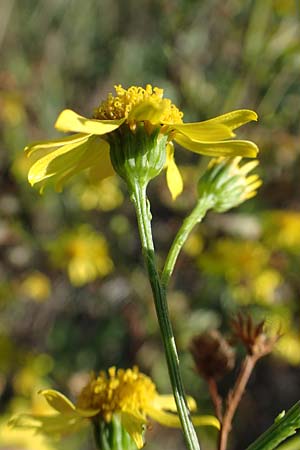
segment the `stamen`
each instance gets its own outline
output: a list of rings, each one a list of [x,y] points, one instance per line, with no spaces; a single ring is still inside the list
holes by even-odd
[[[139,368],[135,367],[132,369],[122,369],[116,370],[116,367],[111,367],[107,374],[103,371],[99,373],[98,377],[92,376],[90,381],[80,394],[78,399],[77,406],[81,409],[100,409],[99,413],[106,422],[110,422],[114,412],[118,412],[126,410],[135,411],[144,414],[147,407],[153,400],[157,394],[156,387],[149,377],[139,372]]]
[[[172,103],[170,99],[163,98],[163,89],[155,87],[154,88],[148,83],[145,88],[134,86],[131,87],[126,90],[120,85],[115,85],[116,96],[114,96],[110,93],[105,101],[102,102],[98,108],[94,111],[94,119],[105,120],[127,118],[133,107],[149,100],[163,110],[162,118],[162,122],[173,124],[174,123],[182,123],[183,113]]]

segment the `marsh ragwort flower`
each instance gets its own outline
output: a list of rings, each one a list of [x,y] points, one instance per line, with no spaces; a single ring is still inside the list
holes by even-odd
[[[34,158],[28,177],[31,184],[38,184],[42,191],[48,181],[54,183],[56,189],[60,191],[64,183],[75,174],[86,169],[91,169],[91,175],[101,180],[115,173],[110,157],[110,145],[111,137],[119,132],[122,140],[122,130],[128,130],[134,135],[141,125],[149,135],[154,132],[166,138],[165,164],[167,184],[174,199],[182,190],[182,179],[174,158],[174,152],[173,141],[193,152],[204,155],[213,156],[236,156],[255,157],[258,151],[257,147],[253,142],[245,140],[233,140],[235,129],[248,122],[257,119],[256,113],[247,109],[233,111],[203,122],[183,123],[183,113],[168,99],[163,97],[163,90],[148,84],[145,88],[133,86],[126,90],[121,85],[115,86],[116,95],[109,94],[106,100],[101,103],[95,110],[92,118],[86,118],[69,109],[62,111],[57,120],[55,126],[59,130],[65,132],[75,132],[75,134],[59,139],[41,142],[36,142],[26,147],[26,153]]]
[[[75,405],[59,391],[47,390],[40,391],[51,407],[56,411],[55,415],[48,416],[23,414],[15,417],[10,422],[12,426],[23,428],[31,428],[46,435],[59,436],[77,431],[82,427],[96,421],[104,423],[110,423],[115,415],[119,417],[123,427],[131,437],[140,449],[144,444],[143,433],[149,417],[163,425],[180,428],[180,422],[176,412],[176,407],[173,395],[159,395],[155,385],[149,377],[140,372],[138,368],[128,369],[118,369],[111,367],[107,373],[102,371],[98,376],[92,375],[90,380],[81,392]],[[219,428],[219,422],[214,416],[195,416],[193,420],[195,425],[207,425]],[[188,396],[188,402],[191,410],[197,408],[194,399]]]

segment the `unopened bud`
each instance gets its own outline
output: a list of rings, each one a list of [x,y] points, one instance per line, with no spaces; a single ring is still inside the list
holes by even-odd
[[[262,183],[258,175],[248,175],[258,164],[257,160],[252,161],[247,163],[242,166],[239,166],[241,159],[240,157],[230,158],[219,157],[211,160],[205,172],[198,182],[198,193],[200,197],[207,197],[212,205],[211,209],[217,212],[224,212],[240,204],[246,200],[256,195],[258,188]]]

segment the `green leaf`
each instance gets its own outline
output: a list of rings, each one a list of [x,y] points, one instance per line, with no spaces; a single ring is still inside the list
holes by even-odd
[[[289,437],[295,434],[297,429],[300,429],[300,400],[290,409],[284,415],[280,414],[275,420],[274,424],[267,430],[253,443],[246,450],[272,450],[276,449],[278,445],[284,441]]]

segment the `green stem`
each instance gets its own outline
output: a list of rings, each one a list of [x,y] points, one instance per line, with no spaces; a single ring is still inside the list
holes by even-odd
[[[198,201],[195,207],[188,217],[184,221],[177,234],[173,242],[167,257],[161,278],[161,282],[164,289],[167,287],[170,278],[172,274],[179,254],[183,246],[192,230],[203,218],[208,210],[213,204],[209,198],[203,197],[198,200]]]
[[[135,206],[140,237],[143,251],[143,255],[147,270],[154,298],[156,312],[161,333],[173,392],[186,443],[189,450],[200,450],[200,447],[195,430],[192,423],[189,410],[187,404],[179,367],[179,360],[176,347],[175,340],[169,316],[167,301],[165,291],[162,287],[156,266],[151,226],[151,215],[146,194],[146,185],[142,186],[137,183],[132,186],[131,195],[131,199]]]
[[[287,413],[282,417],[275,420],[274,424],[265,432],[253,443],[246,450],[271,450],[276,449],[278,445],[289,437],[296,433],[296,429],[300,429],[300,402],[297,402],[293,407],[289,409]]]

